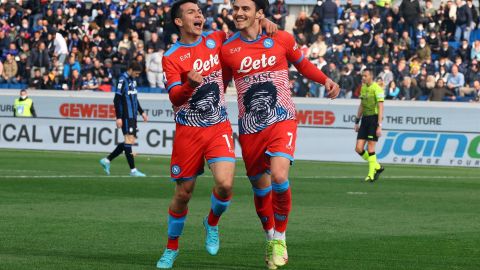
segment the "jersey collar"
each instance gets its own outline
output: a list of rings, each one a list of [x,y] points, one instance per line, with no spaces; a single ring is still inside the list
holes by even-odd
[[[202,42],[203,38],[201,35],[198,40],[193,43],[189,44],[183,43],[179,41],[176,42],[181,46],[188,47],[194,47],[198,45]]]

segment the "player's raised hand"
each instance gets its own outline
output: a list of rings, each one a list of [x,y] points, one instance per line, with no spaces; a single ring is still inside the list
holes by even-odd
[[[195,88],[199,86],[203,81],[203,76],[199,73],[193,70],[191,70],[187,75],[188,82],[191,87]]]
[[[122,119],[116,119],[116,124],[117,128],[122,128],[123,124],[123,123]]]
[[[327,92],[327,96],[332,99],[335,99],[339,94],[340,90],[339,85],[330,79],[329,78],[326,80],[325,87]]]
[[[268,36],[272,36],[278,32],[278,25],[269,20],[269,19],[264,18],[260,20],[260,24],[259,35],[261,35],[264,29]]]

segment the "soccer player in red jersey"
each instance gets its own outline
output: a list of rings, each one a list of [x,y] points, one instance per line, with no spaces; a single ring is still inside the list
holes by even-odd
[[[264,15],[264,11],[268,10],[269,0],[234,0],[233,5],[233,17],[238,32],[226,41],[221,49],[224,69],[224,77],[228,78],[227,72],[233,75],[238,95],[239,117],[239,139],[242,149],[242,154],[250,181],[254,192],[254,200],[257,213],[267,234],[266,253],[265,259],[269,269],[275,269],[286,264],[288,259],[285,236],[291,204],[291,194],[288,175],[290,166],[294,158],[297,125],[295,107],[290,93],[288,75],[288,62],[293,63],[299,72],[309,79],[325,85],[329,98],[337,98],[340,88],[302,55],[292,35],[281,30],[272,37],[259,34],[259,21]]]
[[[195,186],[197,176],[203,173],[205,159],[216,181],[211,196],[211,210],[203,222],[206,232],[205,246],[209,254],[216,255],[219,249],[219,241],[218,224],[220,217],[226,210],[230,203],[232,191],[235,161],[234,146],[231,126],[228,120],[225,106],[224,91],[225,87],[223,79],[220,57],[220,51],[222,44],[227,38],[225,32],[219,31],[208,33],[202,31],[205,20],[196,0],[178,0],[172,5],[171,12],[173,21],[180,31],[181,39],[164,54],[163,67],[167,81],[166,85],[175,113],[176,130],[171,161],[171,177],[176,183],[175,193],[169,207],[168,224],[168,240],[166,248],[161,258],[157,263],[157,268],[172,268],[175,260],[178,255],[178,241],[183,229],[188,210],[188,204]],[[274,29],[271,24],[266,28]]]

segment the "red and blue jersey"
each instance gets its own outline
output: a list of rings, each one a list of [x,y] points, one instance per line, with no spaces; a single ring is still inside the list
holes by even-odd
[[[260,131],[277,122],[296,119],[296,112],[289,85],[288,70],[288,62],[292,63],[309,78],[315,72],[314,80],[325,83],[326,77],[308,61],[304,59],[304,55],[298,47],[292,35],[284,31],[280,31],[271,38],[264,34],[259,36],[256,40],[250,41],[243,39],[239,32],[235,34],[222,45],[222,62],[224,69],[233,74],[225,73],[224,77],[233,76],[237,90],[239,114],[239,134],[252,134]]]
[[[185,44],[181,42],[177,42],[164,54],[163,61],[163,69],[165,73],[167,81],[166,88],[174,105],[175,119],[176,123],[188,126],[199,127],[208,127],[226,121],[227,117],[224,94],[224,85],[220,55],[220,51],[222,44],[226,38],[226,34],[221,31],[207,33],[203,33],[197,41],[191,44]],[[198,72],[204,77],[202,83],[194,89],[188,89],[188,83],[187,74],[192,70]],[[183,92],[193,91],[186,96]],[[175,98],[179,96],[185,95],[180,99]]]

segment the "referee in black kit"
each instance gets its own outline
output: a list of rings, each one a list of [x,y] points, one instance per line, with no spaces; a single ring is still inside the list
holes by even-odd
[[[140,114],[145,122],[149,119],[141,107],[137,97],[137,91],[135,78],[138,78],[143,69],[139,62],[132,62],[128,67],[127,71],[121,74],[117,84],[114,100],[114,104],[116,113],[116,124],[117,128],[121,128],[124,136],[124,142],[117,145],[114,151],[112,152],[106,157],[99,161],[107,175],[110,175],[110,162],[124,151],[130,168],[130,176],[137,177],[142,177],[146,176],[145,174],[136,169],[132,152],[132,146],[135,142],[137,135],[137,113]]]

